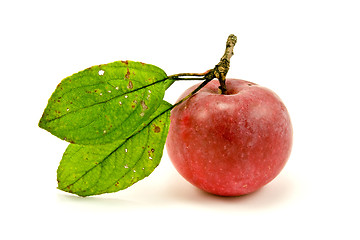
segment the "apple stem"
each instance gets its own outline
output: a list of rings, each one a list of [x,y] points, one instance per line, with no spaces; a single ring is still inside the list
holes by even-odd
[[[237,41],[237,37],[235,35],[231,34],[227,39],[225,52],[220,61],[216,66],[205,75],[205,79],[213,78],[217,78],[219,81],[220,85],[219,87],[221,94],[226,94],[227,89],[226,88],[226,82],[225,84],[227,72],[229,71],[230,65],[230,59],[234,53],[233,52],[234,47]]]

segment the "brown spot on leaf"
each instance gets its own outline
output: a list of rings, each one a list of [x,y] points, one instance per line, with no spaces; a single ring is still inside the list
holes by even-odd
[[[128,65],[128,60],[124,61],[120,61],[123,63],[127,65]]]
[[[129,83],[127,87],[129,89],[133,89],[133,85],[132,81],[129,81]],[[126,76],[125,75],[125,77],[126,77]]]
[[[152,149],[148,151],[148,156],[152,156],[155,150],[153,149]]]
[[[159,126],[155,125],[154,126],[154,131],[155,133],[159,133],[161,130],[161,128]]]
[[[130,72],[128,68],[127,67],[127,72],[125,76],[126,79],[129,79],[130,77]]]
[[[148,109],[148,107],[144,101],[142,99],[141,102],[140,101],[143,111],[144,111]]]

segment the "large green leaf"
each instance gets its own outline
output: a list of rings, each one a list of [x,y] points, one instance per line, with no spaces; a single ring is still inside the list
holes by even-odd
[[[71,143],[82,144],[100,144],[109,143],[115,140],[125,138],[129,136],[144,122],[151,116],[161,103],[164,95],[165,90],[169,83],[164,81],[167,77],[166,73],[161,69],[155,66],[138,62],[126,61],[119,61],[111,63],[92,67],[66,78],[59,84],[49,100],[48,104],[38,125],[47,130],[56,136]]]
[[[119,191],[126,188],[138,181],[149,175],[158,165],[162,156],[170,122],[169,116],[171,104],[163,101],[163,103],[148,121],[141,126],[134,134],[125,140],[103,145],[85,145],[70,144],[66,150],[61,161],[57,172],[58,176],[58,188],[64,191],[76,194],[82,196],[86,196]]]

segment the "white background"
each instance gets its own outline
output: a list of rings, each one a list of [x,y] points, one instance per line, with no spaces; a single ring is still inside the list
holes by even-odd
[[[195,1],[40,1],[2,1],[0,5],[1,127],[1,134],[0,199],[1,239],[75,239],[79,238],[124,239],[228,239],[328,239],[360,239],[359,227],[360,203],[359,193],[360,95],[360,9],[358,1],[321,1],[317,0],[287,1]],[[175,171],[165,151],[161,164],[151,176],[120,192],[85,198],[70,195],[57,190],[56,169],[67,144],[37,126],[48,99],[58,83],[65,77],[91,66],[119,60],[134,60],[153,64],[165,70],[168,75],[183,72],[202,72],[214,66],[223,54],[226,38],[231,33],[237,35],[238,39],[228,76],[250,80],[274,90],[282,99],[290,112],[294,129],[294,146],[288,164],[277,178],[258,192],[242,197],[228,198],[209,195],[190,185]],[[178,82],[166,93],[166,99],[173,104],[181,92],[194,83]]]

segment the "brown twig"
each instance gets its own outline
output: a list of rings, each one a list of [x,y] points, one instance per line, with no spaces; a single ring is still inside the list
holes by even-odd
[[[205,75],[205,79],[212,79],[216,78],[218,79],[220,84],[219,88],[221,92],[221,94],[226,94],[226,83],[225,85],[226,77],[227,73],[230,67],[230,58],[232,57],[233,53],[233,49],[237,41],[237,37],[235,35],[231,34],[227,39],[225,52],[220,61],[216,66]]]

